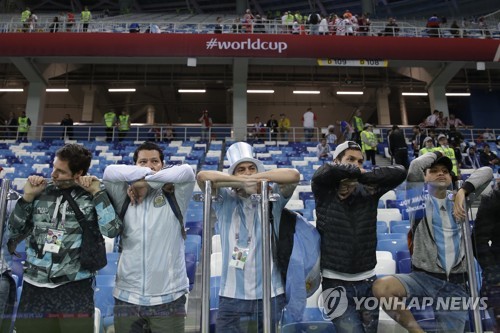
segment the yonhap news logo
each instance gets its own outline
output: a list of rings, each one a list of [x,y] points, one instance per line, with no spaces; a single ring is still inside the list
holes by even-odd
[[[286,42],[274,41],[263,41],[259,38],[253,40],[250,38],[244,41],[220,41],[216,38],[212,38],[206,42],[206,50],[214,50],[212,49],[220,50],[232,50],[230,51],[238,50],[275,51],[281,54],[284,51],[288,48],[288,44]]]
[[[318,307],[323,309],[322,314],[325,320],[326,319],[332,320],[339,317],[344,314],[347,309],[348,305],[348,300],[345,288],[341,286],[333,288],[330,288],[323,291],[318,299]]]
[[[375,297],[353,297],[352,301],[356,311],[365,310],[372,311],[381,308],[387,310],[400,310],[405,308],[409,309],[422,310],[430,307],[437,311],[463,311],[479,309],[484,311],[487,307],[488,297],[482,297],[478,298],[468,297],[451,296],[449,297],[420,297],[384,298],[379,300]],[[346,312],[349,304],[345,288],[340,286],[334,288],[330,288],[323,291],[318,299],[318,308],[323,309],[322,313],[325,320],[332,320],[341,316]]]

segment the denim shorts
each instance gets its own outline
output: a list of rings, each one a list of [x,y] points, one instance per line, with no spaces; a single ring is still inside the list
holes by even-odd
[[[468,319],[468,313],[467,309],[449,309],[446,304],[453,304],[452,299],[464,298],[468,299],[469,297],[464,284],[458,284],[449,282],[430,275],[424,272],[416,271],[409,274],[398,274],[394,276],[403,284],[407,294],[406,305],[416,304],[423,305],[423,298],[432,299],[432,304],[430,305],[434,311],[435,325],[436,330],[442,332],[463,332],[466,320]],[[412,312],[418,318],[418,313],[421,309],[415,308]]]

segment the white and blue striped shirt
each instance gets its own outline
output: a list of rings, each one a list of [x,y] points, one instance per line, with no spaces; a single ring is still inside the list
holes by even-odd
[[[213,204],[219,222],[222,250],[222,270],[220,296],[231,298],[249,300],[262,299],[262,247],[260,205],[249,198],[242,198],[229,189],[221,188],[219,192],[222,196],[222,200]],[[248,256],[245,263],[244,270],[229,266],[234,247],[248,248]],[[271,259],[272,280],[271,285],[272,297],[285,293],[279,270]],[[274,217],[275,232],[278,233],[282,210],[285,206],[289,199],[280,195],[278,201],[273,202],[272,213]],[[279,193],[279,184],[273,184],[273,193]],[[271,249],[268,250],[272,260]]]
[[[458,264],[462,259],[464,254],[462,253],[461,244],[461,236],[462,238],[461,227],[456,222],[452,215],[453,209],[453,201],[446,198],[444,199],[439,199],[431,196],[430,202],[427,204],[432,204],[432,210],[427,210],[427,219],[432,221],[432,229],[435,241],[437,247],[438,259],[441,266],[446,272],[446,274],[450,274],[452,268]]]

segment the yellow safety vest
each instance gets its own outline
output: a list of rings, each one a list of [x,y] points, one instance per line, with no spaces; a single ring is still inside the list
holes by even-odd
[[[377,149],[372,147],[372,146],[377,144],[378,142],[376,137],[374,133],[372,132],[366,131],[362,131],[361,134],[362,147],[363,151],[370,150],[375,150]]]
[[[287,118],[283,119],[280,119],[278,122],[278,127],[282,130],[289,130],[290,126],[290,120]]]
[[[108,128],[113,127],[114,123],[115,118],[116,120],[116,114],[113,112],[109,112],[104,115],[105,123]]]
[[[91,17],[91,12],[87,10],[88,11],[82,11],[81,14],[81,21],[85,23],[88,23],[90,21]]]
[[[361,132],[363,129],[364,125],[363,121],[360,117],[354,116],[355,126],[356,130],[359,132]]]
[[[432,152],[436,150],[436,148],[434,147],[430,148],[423,148],[419,150],[419,156],[421,156],[429,152]]]
[[[28,119],[28,117],[18,117],[18,131],[21,132],[28,132],[29,128]]]
[[[28,10],[26,10],[22,12],[21,17],[21,22],[27,22],[27,21],[29,18],[31,14],[32,13]]]
[[[122,131],[126,131],[130,129],[129,124],[129,115],[120,115],[119,118],[119,130]]]

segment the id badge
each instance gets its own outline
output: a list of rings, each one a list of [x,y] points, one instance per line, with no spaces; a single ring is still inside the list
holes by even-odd
[[[235,246],[233,250],[232,257],[229,263],[229,267],[233,267],[239,269],[244,269],[245,264],[248,256],[249,250],[248,248],[240,248],[236,246]]]
[[[43,249],[44,253],[46,252],[57,253],[59,252],[62,242],[63,234],[64,236],[64,231],[60,230],[52,229],[48,229]]]

